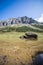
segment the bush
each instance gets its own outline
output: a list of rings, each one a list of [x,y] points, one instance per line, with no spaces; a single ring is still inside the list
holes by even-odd
[[[16,32],[24,32],[28,31],[28,27],[27,26],[24,26],[16,28]]]

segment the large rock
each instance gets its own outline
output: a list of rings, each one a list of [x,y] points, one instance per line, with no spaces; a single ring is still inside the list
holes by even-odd
[[[43,65],[43,54],[39,54],[36,56],[35,57],[33,61],[33,65]]]

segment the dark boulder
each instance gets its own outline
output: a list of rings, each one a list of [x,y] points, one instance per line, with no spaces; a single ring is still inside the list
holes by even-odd
[[[30,39],[37,39],[38,37],[38,35],[34,33],[25,33],[26,36]]]
[[[31,65],[43,65],[43,53],[40,53],[36,55],[33,59],[33,64]]]

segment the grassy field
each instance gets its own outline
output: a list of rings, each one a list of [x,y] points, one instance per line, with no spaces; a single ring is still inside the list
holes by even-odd
[[[32,61],[32,56],[34,56],[36,52],[41,51],[43,51],[43,33],[36,33],[38,36],[38,40],[30,40],[20,39],[19,37],[25,34],[24,32],[13,32],[15,31],[12,32],[0,33],[0,56],[2,56],[6,55],[7,57],[5,62],[6,63],[2,65],[30,65],[30,64]],[[3,63],[4,61],[5,60],[0,61]]]

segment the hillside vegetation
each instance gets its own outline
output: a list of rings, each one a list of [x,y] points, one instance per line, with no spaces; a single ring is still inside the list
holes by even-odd
[[[35,25],[33,26],[31,25],[26,26],[26,25],[23,26],[22,24],[21,26],[5,26],[5,27],[0,28],[0,32],[11,32],[11,31],[15,31],[15,32],[27,32],[27,31],[33,31],[33,32],[43,32],[43,28],[41,30],[40,27],[37,26],[37,27]],[[43,27],[43,26],[42,27]]]
[[[43,29],[43,23],[42,25],[36,24],[32,25],[37,28]]]

